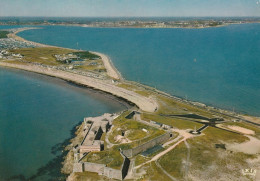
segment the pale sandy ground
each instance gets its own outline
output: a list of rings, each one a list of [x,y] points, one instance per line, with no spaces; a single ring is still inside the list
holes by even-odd
[[[247,116],[241,116],[245,119],[253,122],[260,124],[260,118],[259,117]]]
[[[227,146],[226,146],[228,150],[234,151],[237,152],[242,152],[248,154],[259,154],[260,152],[260,140],[256,138],[251,136],[246,136],[251,140],[241,143],[228,144]]]
[[[9,38],[12,38],[18,41],[21,41],[26,42],[33,45],[41,47],[55,47],[53,46],[45,45],[43,44],[30,41],[26,40],[23,38],[16,35],[18,33],[26,30],[35,29],[40,29],[38,28],[31,27],[31,28],[26,27],[28,28],[20,28],[16,31],[8,35]]]
[[[108,56],[104,54],[97,52],[90,51],[90,53],[96,54],[96,55],[100,56],[107,71],[107,75],[117,80],[122,79],[122,77],[120,73],[114,66],[112,62]],[[26,40],[23,38],[16,35],[18,33],[26,30],[35,29],[40,29],[38,28],[21,28],[11,34],[9,34],[9,38],[12,38],[18,41],[21,41],[26,42],[33,45],[41,47],[51,47],[58,48],[62,48],[64,47],[60,47],[48,45],[43,44],[30,41]],[[64,48],[67,49],[69,48]]]
[[[237,131],[243,134],[254,135],[255,135],[255,132],[252,130],[248,129],[238,126],[226,126],[230,129],[233,129],[231,130]]]
[[[156,111],[158,107],[156,100],[149,98],[143,96],[132,91],[121,88],[114,85],[109,82],[84,76],[58,70],[52,69],[48,69],[41,67],[33,65],[17,65],[1,62],[0,65],[14,68],[21,69],[28,71],[35,72],[60,78],[82,84],[97,89],[104,91],[125,99],[133,103],[143,110],[143,111],[152,112]],[[93,52],[101,57],[105,67],[109,76],[115,79],[121,79],[121,75],[112,64],[111,60],[106,55],[97,52]],[[21,28],[8,36],[17,40],[26,42],[42,47],[56,47],[33,42],[24,39],[16,35],[19,32],[31,29],[38,29],[36,28]]]
[[[97,52],[92,52],[91,50],[91,53],[95,54],[101,57],[104,65],[107,71],[107,75],[113,78],[119,80],[117,79],[122,79],[121,75],[120,74],[113,65],[112,62],[108,56],[104,54]]]
[[[256,169],[256,173],[255,180],[258,181],[260,180],[260,155],[258,155],[258,157],[254,159],[248,159],[247,162],[249,163],[250,167],[250,168],[255,169]]]
[[[65,71],[48,68],[46,68],[34,65],[21,65],[8,63],[4,62],[0,62],[0,66],[3,66],[15,68],[24,70],[38,73],[56,77],[66,80],[67,80],[80,84],[87,86],[106,92],[110,93],[114,95],[125,99],[133,103],[143,110],[143,111],[152,112],[156,111],[158,107],[156,100],[152,99],[153,98],[148,98],[129,90],[123,89],[125,88],[118,87],[109,81],[97,79],[90,77],[85,76],[71,73],[72,72],[65,72]]]

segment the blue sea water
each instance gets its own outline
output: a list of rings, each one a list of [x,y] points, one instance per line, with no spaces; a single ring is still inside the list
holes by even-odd
[[[34,41],[54,45],[102,52],[110,56],[115,65],[126,79],[137,81],[152,86],[169,93],[220,107],[232,109],[254,115],[260,116],[260,24],[244,24],[217,28],[199,29],[156,29],[114,28],[92,28],[57,26],[42,26],[43,29],[26,31],[19,33],[22,37]],[[121,103],[109,97],[67,84],[60,80],[21,71],[0,68],[0,180],[15,175],[23,174],[27,178],[36,173],[37,169],[41,168],[41,173],[53,171],[52,176],[58,173],[51,161],[57,157],[55,151],[64,140],[70,137],[70,129],[86,116],[95,116],[107,112],[115,112],[124,109]],[[16,28],[22,26],[0,26],[0,29]]]
[[[29,40],[47,44],[80,49],[98,51],[102,52],[110,56],[115,65],[126,79],[140,82],[152,86],[176,96],[186,97],[191,100],[198,101],[221,108],[233,109],[238,112],[247,113],[253,115],[260,116],[260,24],[241,24],[215,28],[197,29],[156,29],[114,28],[92,28],[61,26],[44,26],[39,30],[30,30],[19,33],[19,35]]]
[[[65,148],[61,147],[63,142],[71,137],[71,129],[86,117],[91,116],[98,116],[108,112],[112,113],[120,111],[126,108],[124,104],[113,97],[72,85],[62,80],[41,75],[12,69],[0,68],[0,179],[1,181],[11,177],[16,176],[17,180],[23,180],[24,176],[26,180],[33,175],[37,175],[37,178],[30,180],[46,180],[50,178],[57,180],[60,175],[59,164],[62,162],[61,151]]]

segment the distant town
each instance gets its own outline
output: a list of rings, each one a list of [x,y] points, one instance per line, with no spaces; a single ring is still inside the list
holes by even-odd
[[[43,18],[39,17],[35,18],[25,17],[0,17],[0,25],[60,25],[68,25],[88,27],[121,27],[144,28],[203,28],[212,27],[225,26],[231,24],[254,23],[260,23],[260,17],[243,17],[239,18],[225,17],[219,18],[221,17],[210,17],[182,18],[173,17],[151,18],[101,18],[61,18],[56,17],[50,18]]]

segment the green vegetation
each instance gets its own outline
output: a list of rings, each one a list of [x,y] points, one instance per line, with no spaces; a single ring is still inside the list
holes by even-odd
[[[149,160],[150,160],[150,159],[141,155],[137,155],[135,159],[135,166],[137,166],[146,162]]]
[[[115,137],[118,135],[121,135],[122,132],[125,132],[125,137],[130,140],[132,141],[143,138],[148,135],[147,134],[146,132],[142,131],[142,128],[144,128],[148,130],[148,131],[152,133],[155,131],[150,127],[148,126],[133,120],[122,120],[121,124],[118,124],[118,125],[114,127],[112,134],[111,133],[110,138],[111,142],[115,143],[114,138]]]
[[[0,39],[3,38],[8,38],[8,36],[6,36],[10,33],[7,31],[0,31]]]
[[[40,63],[48,65],[59,65],[62,63],[57,62],[55,57],[52,55],[59,54],[67,54],[73,52],[73,50],[63,49],[64,48],[43,47],[37,48],[28,48],[16,49],[9,51],[13,53],[18,53],[24,56],[23,59],[24,60],[29,62],[33,62]]]
[[[247,167],[246,159],[253,158],[256,156],[249,155],[242,153],[235,153],[224,150],[225,149],[215,148],[215,144],[221,143],[225,143],[244,142],[248,138],[242,135],[211,127],[210,127],[203,131],[204,135],[187,140],[190,146],[190,157],[191,167],[189,168],[190,172],[195,170],[201,172],[202,175],[209,172],[214,173],[210,170],[213,167],[220,169],[222,173],[230,174],[235,171],[241,170],[240,166],[241,167]],[[174,149],[159,159],[160,165],[170,174],[178,179],[183,178],[184,171],[184,167],[183,162],[186,162],[188,150],[183,142]],[[239,167],[228,167],[233,169],[227,169],[228,165],[239,165]],[[213,177],[217,175],[211,175]],[[171,165],[171,167],[168,166]]]
[[[133,90],[137,89],[138,88],[134,85],[126,83],[121,83],[116,86],[118,86],[124,88],[124,89]]]
[[[148,121],[150,120],[158,122],[164,124],[172,126],[176,128],[183,129],[192,129],[196,126],[198,128],[204,125],[196,122],[194,122],[178,118],[174,118],[162,116],[155,114],[148,114],[144,113],[143,115],[142,113],[142,119]]]
[[[241,143],[245,141],[250,140],[248,138],[240,134],[234,133],[220,129],[212,127],[209,127],[203,131],[203,133],[206,135],[204,136],[199,137],[202,143],[209,143],[211,145],[217,143],[219,143],[219,141],[223,141],[231,143],[237,142],[235,143]],[[197,139],[199,138],[195,138],[193,139]]]
[[[122,144],[115,146],[119,151],[120,147],[122,150],[126,149],[130,149],[136,147],[149,141],[152,139],[164,134],[166,132],[162,130],[159,130],[157,131],[153,134],[148,137],[146,137],[143,139],[129,143]]]
[[[112,180],[108,178],[100,175],[97,174],[99,173],[87,172],[76,172],[78,173],[73,173],[73,179],[71,180],[83,181],[87,180],[88,181],[95,181],[99,180],[106,181]]]
[[[178,145],[178,146],[168,153],[159,159],[159,161],[158,161],[162,168],[166,170],[169,174],[178,179],[182,178],[184,172],[183,161],[184,160],[186,160],[187,156],[187,149],[184,143],[184,142]]]
[[[120,169],[123,163],[123,158],[120,153],[118,149],[115,147],[112,148],[108,150],[97,152],[91,152],[82,160],[84,161],[96,163],[108,165],[106,166],[116,169]]]
[[[215,148],[215,143],[219,143],[217,140],[213,142],[209,142],[211,140],[205,141],[202,136],[201,138],[198,137],[187,142],[191,145],[191,156],[193,166],[195,167],[203,165],[203,167],[209,167],[214,164],[225,167],[226,163],[222,163],[224,158],[222,157],[226,156],[226,158],[234,160],[233,161],[233,163],[241,164],[241,165],[246,163],[246,159],[250,158],[254,158],[254,156],[245,154],[240,152],[241,153],[230,152],[223,149],[218,148]],[[203,158],[201,155],[203,152]]]
[[[255,155],[251,155],[245,154],[241,152],[234,152],[219,148],[215,148],[216,143],[235,141],[239,140],[242,141],[243,137],[234,133],[230,133],[226,131],[220,130],[220,131],[215,128],[208,130],[213,133],[211,134],[213,135],[207,134],[201,137],[197,137],[191,140],[187,140],[190,145],[190,162],[192,163],[189,170],[197,172],[196,175],[200,178],[204,177],[207,178],[217,178],[219,173],[221,173],[223,178],[226,176],[223,175],[232,176],[235,178],[239,178],[241,176],[241,169],[249,167],[247,160],[252,159],[258,157]],[[218,173],[215,172],[216,168],[218,171]],[[217,138],[214,141],[213,137]]]
[[[25,61],[29,63],[31,62],[43,64],[53,66],[59,66],[68,67],[75,64],[74,69],[78,69],[84,71],[91,71],[100,73],[105,72],[106,72],[106,70],[100,57],[88,52],[75,52],[75,50],[66,49],[62,48],[46,47],[39,47],[35,48],[26,48],[10,50],[11,53],[14,53],[23,55],[23,61]],[[81,63],[74,63],[69,59],[67,60],[57,61],[57,58],[53,55],[57,55],[66,56],[71,53],[76,54],[78,55],[80,59],[92,59],[94,60],[81,61]],[[13,61],[9,63],[18,63],[18,61],[15,62]],[[97,58],[99,59],[94,59]]]
[[[89,60],[97,59],[101,59],[101,57],[95,54],[91,53],[88,51],[81,51],[77,52],[74,52],[72,53],[82,59],[91,59]]]
[[[253,155],[249,155],[242,153],[237,153],[225,150],[225,147],[216,149],[215,144],[241,143],[249,139],[245,136],[213,127],[209,127],[203,131],[201,135],[187,140],[190,147],[190,172],[203,176],[204,171],[209,178],[214,177],[216,168],[224,174],[240,173],[241,168],[247,168],[248,164],[245,160],[256,157]],[[130,113],[130,110],[126,111],[113,121],[113,127],[109,134],[108,140],[112,143],[116,145],[107,150],[107,144],[105,140],[106,134],[105,132],[100,139],[105,142],[104,151],[90,153],[82,160],[90,162],[104,164],[111,168],[120,169],[123,162],[123,158],[118,150],[130,149],[142,144],[165,133],[165,131],[142,123],[133,119],[128,119],[124,118]],[[164,96],[150,90],[149,88],[132,84],[128,83],[119,83],[118,86],[138,93],[147,97],[152,96],[156,98],[160,106],[157,112],[153,113],[141,113],[141,119],[148,122],[151,120],[180,129],[192,129],[196,126],[198,128],[204,125],[193,121],[193,119],[177,117],[168,117],[162,115],[181,114],[195,114],[209,118],[223,117],[227,120],[231,119],[218,113],[212,113],[205,108],[200,108],[184,102]],[[105,72],[105,68],[100,57],[89,52],[77,52],[68,49],[44,47],[40,48],[28,48],[11,50],[12,53],[18,53],[24,55],[23,60],[29,62],[35,62],[50,65],[58,65],[67,66],[57,61],[54,55],[67,55],[72,53],[82,59],[89,59],[74,67],[76,69],[100,72]],[[185,166],[185,162],[187,158],[188,150],[185,144],[182,142],[172,150],[160,158],[158,162],[167,172],[178,179],[183,179]],[[151,180],[170,180],[154,162],[143,166],[147,171],[145,177]],[[257,137],[260,138],[260,130],[252,125],[242,122],[225,122],[224,125],[237,125],[255,131]],[[135,156],[135,166],[139,165],[145,162],[162,150],[160,150],[146,157],[139,155]],[[83,125],[77,130],[77,136],[71,144],[75,145],[83,139]],[[100,177],[95,174],[87,172],[76,175],[80,179],[86,176],[94,180]],[[121,142],[116,140],[116,136],[120,136],[124,133],[123,139],[126,139]],[[13,63],[25,63],[21,61],[14,60]],[[72,151],[69,158],[73,159]],[[129,143],[124,143],[124,141],[129,141]]]
[[[144,166],[145,167],[147,168],[147,172],[145,176],[144,174],[144,179],[142,180],[148,180],[146,179],[154,181],[161,180],[166,181],[170,180],[170,178],[164,174],[162,170],[161,169],[157,167],[155,162],[152,162]]]
[[[157,114],[184,114],[191,113],[195,114],[209,118],[220,117],[229,119],[229,117],[223,115],[218,113],[212,113],[206,109],[199,108],[190,104],[184,103],[186,102],[181,102],[171,98],[159,95],[157,97],[159,101],[160,105],[160,107],[158,111],[157,110]]]
[[[122,131],[125,132],[125,136],[124,137],[131,141],[135,141],[128,144],[123,144],[124,146],[129,145],[130,148],[133,147],[137,146],[154,138],[165,133],[163,130],[160,130],[150,126],[146,125],[134,120],[130,120],[123,117],[122,117],[119,119],[114,120],[113,124],[114,126],[112,131],[109,136],[109,140],[110,142],[115,144],[117,143],[115,139],[115,137],[122,134]],[[142,129],[148,130],[146,131],[148,132],[143,131]]]
[[[209,26],[213,27],[222,25],[224,23],[220,22],[211,22],[210,21]]]

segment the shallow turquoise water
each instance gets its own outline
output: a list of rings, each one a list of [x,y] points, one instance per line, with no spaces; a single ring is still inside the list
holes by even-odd
[[[30,40],[47,44],[73,48],[80,48],[86,50],[100,51],[110,56],[115,65],[126,79],[137,81],[154,87],[177,96],[186,97],[191,100],[198,101],[219,107],[230,109],[234,109],[239,112],[260,116],[260,24],[243,24],[216,28],[198,29],[162,29],[108,28],[92,28],[57,26],[45,26],[40,30],[33,30],[21,32],[19,35]]]
[[[50,161],[61,154],[61,150],[56,150],[64,140],[70,138],[72,128],[85,117],[92,116],[97,116],[107,112],[113,113],[126,108],[120,101],[116,100],[110,96],[88,90],[69,84],[66,82],[58,79],[32,73],[10,69],[0,68],[0,180],[4,180],[12,176],[21,174],[27,178],[35,174],[40,167],[42,170],[39,175],[51,175],[50,177],[54,179],[59,173],[58,167],[59,163],[50,163]],[[37,180],[45,180],[46,177],[37,177]]]

